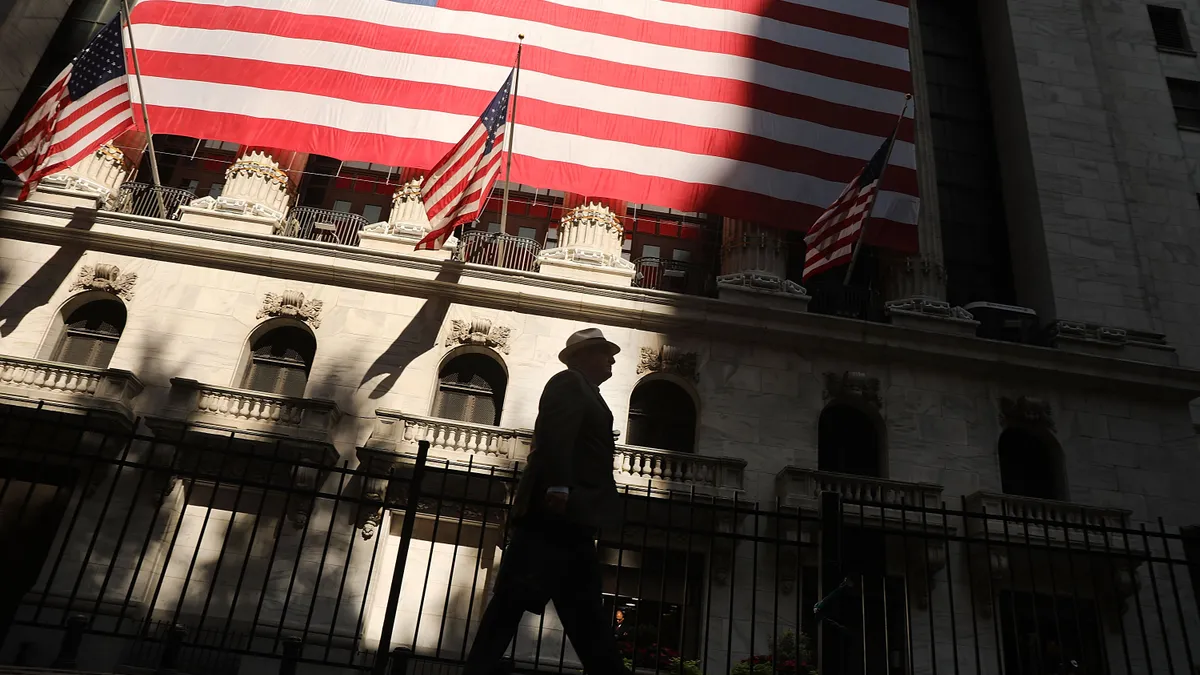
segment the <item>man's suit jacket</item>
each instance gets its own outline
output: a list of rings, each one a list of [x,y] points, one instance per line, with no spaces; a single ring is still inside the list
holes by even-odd
[[[541,397],[531,453],[514,499],[513,516],[515,520],[545,515],[544,502],[547,487],[564,486],[570,489],[566,517],[569,522],[591,528],[598,528],[613,524],[619,519],[620,502],[613,474],[615,443],[612,433],[614,417],[596,387],[590,384],[580,372],[568,369],[553,376],[547,384]]]

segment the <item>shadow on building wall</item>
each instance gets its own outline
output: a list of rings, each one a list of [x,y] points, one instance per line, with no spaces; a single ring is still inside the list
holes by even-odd
[[[81,244],[60,247],[40,268],[0,305],[0,337],[6,337],[13,332],[30,312],[48,303],[54,294],[58,290],[79,261],[87,248]],[[70,230],[86,231],[92,229],[94,214],[77,211],[65,227]],[[10,270],[0,269],[0,282],[7,281],[11,276]]]

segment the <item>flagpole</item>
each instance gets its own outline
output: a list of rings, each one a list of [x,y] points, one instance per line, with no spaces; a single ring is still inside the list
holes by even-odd
[[[505,172],[505,178],[500,225],[500,233],[506,233],[506,227],[510,188],[510,181],[512,157],[513,139],[515,132],[515,120],[518,97],[521,55],[524,35],[519,34],[513,90],[510,99],[509,124],[507,141],[508,145]]]
[[[862,227],[858,241],[853,253],[843,284],[844,286],[849,285],[855,267],[866,241],[867,229],[871,221],[872,213],[883,184],[883,178],[890,160],[891,153],[894,148],[899,126],[906,114],[912,98],[912,94],[906,94],[904,106],[897,119],[892,135],[892,141],[889,145],[878,180],[879,184],[873,194]]]
[[[129,45],[132,55],[139,94],[142,117],[146,129],[150,162],[151,174],[159,207],[161,217],[165,220],[168,216],[162,190],[162,186],[156,158],[156,152],[146,106],[145,93],[138,56],[134,41],[130,10],[128,0],[121,0],[129,37]]]

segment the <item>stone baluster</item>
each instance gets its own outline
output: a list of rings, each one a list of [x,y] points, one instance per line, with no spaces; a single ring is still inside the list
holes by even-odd
[[[940,332],[974,334],[978,324],[969,312],[960,307],[951,307],[946,301],[946,281],[934,147],[929,103],[930,97],[925,76],[925,64],[917,2],[911,2],[909,7],[910,37],[909,51],[912,70],[916,161],[921,205],[917,221],[919,253],[909,256],[885,255],[882,261],[887,313],[894,324]]]
[[[804,311],[809,299],[804,288],[786,278],[788,248],[783,233],[778,229],[738,219],[725,218],[722,235],[721,274],[718,278],[718,295],[723,300]]]
[[[550,276],[586,280],[618,285],[629,285],[635,274],[634,265],[622,257],[624,230],[620,220],[623,213],[618,213],[602,203],[592,202],[569,208],[561,219],[556,246],[541,251],[538,256],[541,272]],[[623,202],[618,202],[618,208],[624,210]]]

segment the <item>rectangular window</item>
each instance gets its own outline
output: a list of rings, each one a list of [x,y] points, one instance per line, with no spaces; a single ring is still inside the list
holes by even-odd
[[[364,207],[363,216],[370,223],[376,223],[382,221],[382,207],[374,204],[369,204]]]
[[[500,222],[491,222],[487,224],[487,231],[490,233],[496,233],[500,232]]]
[[[685,249],[674,249],[672,252],[672,259],[679,262],[690,262],[692,258],[692,253]]]
[[[646,258],[657,258],[661,257],[661,251],[659,246],[649,245],[643,245],[641,257]]]
[[[1178,126],[1183,128],[1200,130],[1200,82],[1171,78],[1166,78],[1170,95],[1175,112]]]
[[[223,151],[235,152],[239,149],[239,144],[214,140],[205,140],[203,144],[205,148]]]
[[[1157,47],[1162,50],[1192,53],[1183,12],[1179,8],[1148,5],[1147,7]]]
[[[333,205],[332,210],[336,212],[347,213],[351,213],[351,202],[342,200],[336,200]]]
[[[209,189],[208,196],[215,198],[221,196],[223,189],[223,184],[219,183],[213,183]]]
[[[533,240],[537,240],[537,229],[530,227],[520,227],[518,232],[518,236],[522,238]]]
[[[199,188],[199,180],[188,180],[184,188],[189,191],[193,194],[195,194]]]

